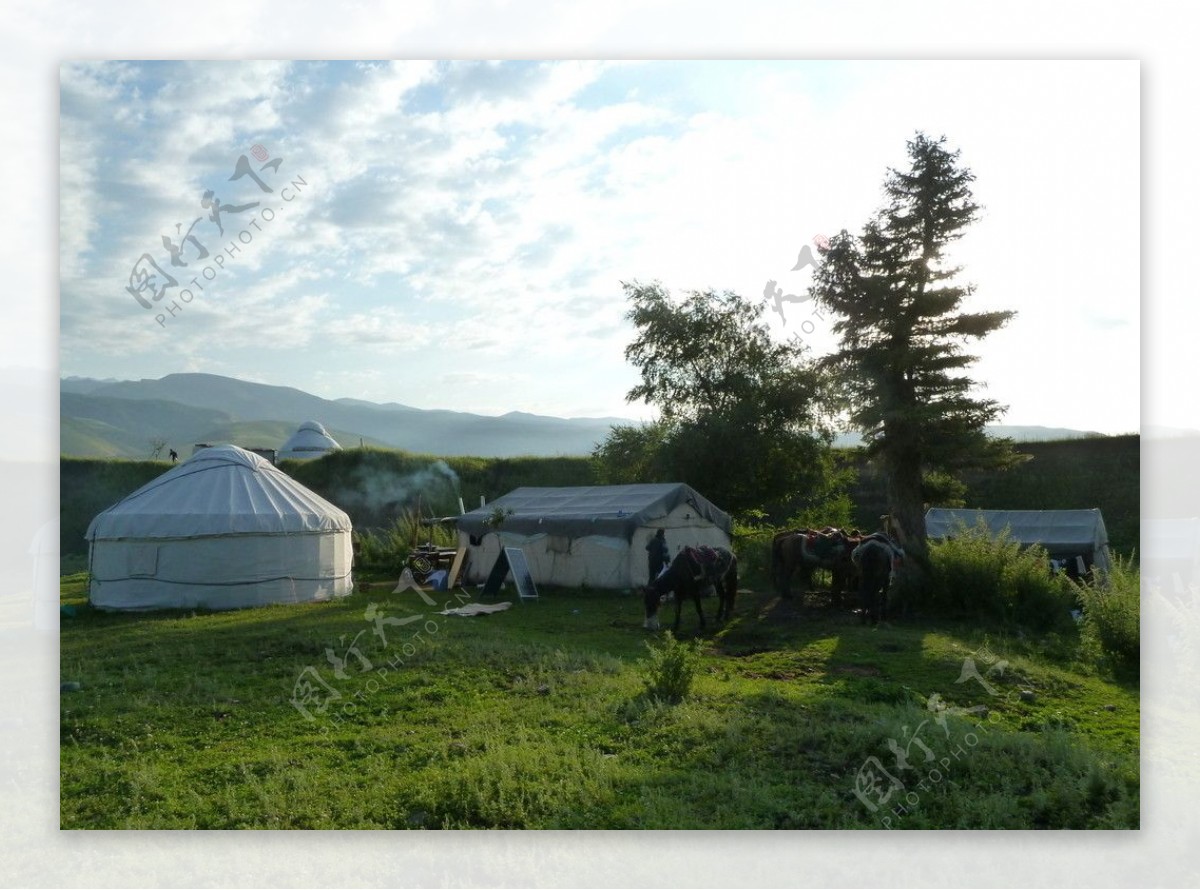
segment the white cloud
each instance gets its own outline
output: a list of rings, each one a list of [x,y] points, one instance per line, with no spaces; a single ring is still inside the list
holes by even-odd
[[[1114,244],[1137,245],[1137,79],[1111,66],[1041,63],[728,64],[717,66],[582,63],[224,64],[172,66],[172,85],[157,87],[150,68],[79,67],[68,74],[74,104],[63,104],[64,329],[85,341],[88,315],[68,306],[84,298],[73,290],[103,268],[120,285],[131,261],[195,208],[200,190],[217,182],[224,200],[241,199],[226,171],[253,138],[284,159],[279,184],[299,175],[309,183],[292,204],[263,195],[278,217],[242,254],[228,280],[254,294],[257,309],[218,320],[243,302],[218,295],[191,311],[197,333],[220,334],[220,347],[188,346],[228,361],[231,350],[259,344],[317,351],[352,345],[367,354],[404,351],[415,341],[434,340],[448,363],[519,362],[530,370],[530,386],[495,386],[495,404],[522,409],[588,386],[606,392],[588,403],[620,406],[629,382],[621,350],[630,337],[620,281],[657,278],[673,289],[728,288],[757,299],[767,279],[800,293],[811,273],[790,271],[798,249],[816,234],[859,229],[877,206],[886,168],[904,163],[904,142],[917,129],[948,134],[974,172],[985,215],[959,249],[970,279],[980,284],[979,307],[1018,308],[1017,337],[1035,337],[1082,315],[1106,319],[1107,330],[1136,335],[1136,250],[1115,267],[1096,260]],[[1038,402],[1002,355],[1006,335],[997,335],[981,352],[1017,405]],[[87,344],[94,357],[151,348],[139,334],[100,333]],[[142,118],[102,128],[103,109],[136,107]],[[152,155],[133,135],[169,124],[171,130]],[[104,263],[94,247],[107,236],[125,253]],[[1107,363],[1136,377],[1136,349]],[[133,147],[123,163],[110,160],[116,146]],[[1051,204],[1078,212],[1047,214]],[[793,332],[771,316],[780,335]],[[149,95],[131,104],[134,88]],[[1073,356],[1077,345],[1055,342]]]

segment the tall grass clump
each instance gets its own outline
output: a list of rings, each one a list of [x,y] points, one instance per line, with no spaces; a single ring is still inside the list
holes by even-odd
[[[700,641],[696,640],[689,644],[678,641],[670,631],[666,631],[662,645],[655,645],[649,641],[645,642],[650,655],[643,668],[642,680],[647,694],[653,699],[671,703],[678,703],[687,697],[700,665]]]
[[[1051,574],[1048,555],[1044,549],[1036,546],[1024,548],[1005,531],[994,535],[983,522],[974,527],[962,526],[952,538],[930,542],[931,577],[925,587],[922,607],[957,617],[974,617],[1041,630],[1062,629],[1071,625],[1070,611],[1076,605],[1076,588],[1063,574]]]
[[[447,548],[456,546],[456,536],[454,530],[441,525],[422,525],[415,510],[403,510],[387,528],[353,532],[356,566],[365,569],[392,572],[400,572],[406,564],[410,553],[414,546],[428,543]]]
[[[1109,571],[1098,586],[1083,589],[1080,594],[1083,606],[1083,627],[1085,639],[1091,642],[1119,668],[1137,670],[1140,664],[1140,576],[1131,556],[1127,558],[1116,557]]]

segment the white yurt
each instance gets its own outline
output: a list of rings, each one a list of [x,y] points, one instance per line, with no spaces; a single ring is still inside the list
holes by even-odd
[[[347,514],[300,484],[263,458],[230,444],[204,449],[97,515],[88,527],[91,604],[99,608],[119,610],[182,608],[230,609],[269,604],[320,601],[349,594],[352,584],[351,522]]]
[[[327,432],[321,423],[309,420],[301,424],[296,431],[285,443],[278,453],[278,459],[311,459],[318,458],[332,451],[340,451],[341,447]]]

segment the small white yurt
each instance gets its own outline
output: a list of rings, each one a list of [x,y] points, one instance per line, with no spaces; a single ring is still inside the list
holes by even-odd
[[[312,492],[261,457],[232,445],[207,447],[96,516],[88,528],[91,603],[98,608],[124,610],[183,608],[230,609],[269,604],[320,601],[349,594],[352,584],[351,522],[346,513]]]
[[[309,420],[301,424],[297,430],[286,442],[278,454],[278,459],[311,459],[318,458],[332,451],[340,451],[341,447],[326,431],[321,423]]]

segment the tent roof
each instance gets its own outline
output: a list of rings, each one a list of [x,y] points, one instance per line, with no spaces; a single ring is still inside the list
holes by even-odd
[[[310,420],[301,424],[293,435],[288,439],[280,450],[280,457],[294,456],[294,453],[320,453],[341,450],[341,446],[331,437],[319,422]]]
[[[248,533],[269,534],[320,532],[352,529],[348,514],[309,490],[263,458],[231,444],[205,448],[94,517],[85,535],[88,540],[123,538],[176,538]]]
[[[604,535],[631,539],[636,529],[665,516],[681,504],[690,504],[700,516],[728,533],[732,531],[728,515],[716,507],[688,485],[679,483],[604,486],[562,487],[522,487],[458,518],[458,529],[478,535],[494,530],[484,522],[498,509],[514,511],[502,523],[501,530],[526,534],[544,533],[564,535],[574,538],[592,535]]]
[[[1040,544],[1050,551],[1084,547],[1100,549],[1109,543],[1100,509],[1060,510],[986,510],[930,508],[925,519],[927,535],[932,538],[953,536],[960,523],[970,529],[975,527],[981,519],[992,533],[998,534],[1008,527],[1012,539],[1023,544]]]

